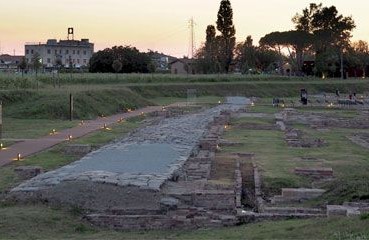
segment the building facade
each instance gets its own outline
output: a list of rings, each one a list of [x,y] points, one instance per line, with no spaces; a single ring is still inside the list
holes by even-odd
[[[23,56],[13,56],[6,54],[2,54],[4,55],[0,55],[0,71],[11,71],[11,70],[15,71],[19,68],[19,64],[21,63]]]
[[[181,75],[186,74],[196,74],[196,70],[194,60],[185,58],[181,59],[177,59],[171,62],[170,65],[171,74],[177,74]]]
[[[92,56],[94,52],[94,44],[89,42],[89,39],[73,40],[62,40],[58,41],[55,39],[49,39],[46,43],[30,44],[25,44],[25,56],[26,60],[30,65],[32,62],[32,58],[38,53],[40,60],[44,67],[49,68],[56,66],[61,65],[67,68],[73,67],[74,68],[78,68],[87,67]]]

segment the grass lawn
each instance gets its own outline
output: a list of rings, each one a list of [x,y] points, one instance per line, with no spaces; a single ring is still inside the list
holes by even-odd
[[[7,118],[3,118],[3,138],[12,139],[32,139],[37,138],[48,135],[53,129],[59,130],[64,129],[71,128],[77,126],[79,121],[54,120],[44,119],[23,119]]]

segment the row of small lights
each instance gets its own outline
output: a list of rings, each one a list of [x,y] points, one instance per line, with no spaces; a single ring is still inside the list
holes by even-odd
[[[0,143],[0,151],[3,151],[8,149],[10,148],[5,147],[3,143]],[[21,159],[21,155],[22,154],[18,153],[15,159],[12,160],[16,160],[20,161]]]
[[[323,73],[322,78],[322,79],[326,79],[326,77]],[[364,79],[367,77],[364,76],[360,78]]]
[[[21,153],[18,153],[16,157],[12,160],[18,161],[22,160],[22,158]],[[108,127],[106,123],[104,123],[102,129],[109,131],[112,130],[112,129]],[[0,151],[6,150],[9,148],[4,147],[4,144],[2,143],[0,143]],[[49,134],[50,135],[55,135],[59,133],[55,130],[57,129],[52,129]],[[70,141],[74,140],[72,135],[68,135],[67,139],[65,140]],[[117,123],[121,123],[124,122],[124,118],[121,118],[117,120]],[[79,124],[79,126],[83,126],[84,125],[84,121],[82,120]],[[130,110],[132,109],[128,109],[128,112],[132,111]],[[143,111],[141,114],[142,115],[144,115]]]
[[[333,104],[332,102],[328,104],[327,107],[330,108],[334,107],[335,106],[334,103]],[[255,105],[254,101],[253,103],[252,101],[251,106],[254,107]],[[282,104],[281,107],[284,108],[285,108],[285,104]]]
[[[8,148],[3,145],[5,144],[1,143],[0,144],[0,151],[7,150]],[[18,153],[15,159],[12,160],[16,160],[20,161],[21,159],[21,155],[22,154]]]
[[[252,107],[256,105],[255,104],[254,102],[251,102],[251,105]],[[219,101],[218,100],[218,104],[221,104],[223,102]]]

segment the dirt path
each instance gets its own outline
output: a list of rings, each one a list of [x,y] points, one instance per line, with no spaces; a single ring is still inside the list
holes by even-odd
[[[163,108],[160,106],[154,106],[152,107],[148,107],[127,113],[118,114],[114,115],[108,117],[100,118],[93,120],[85,121],[83,125],[68,129],[63,130],[53,135],[43,137],[36,139],[31,139],[20,142],[12,145],[8,148],[0,151],[0,167],[10,163],[14,160],[16,160],[18,154],[21,154],[21,157],[24,158],[45,150],[63,142],[67,140],[70,135],[74,138],[79,138],[87,134],[91,133],[100,129],[106,124],[108,126],[116,123],[119,119],[123,118],[125,119],[141,115],[143,113],[148,113],[160,110]]]

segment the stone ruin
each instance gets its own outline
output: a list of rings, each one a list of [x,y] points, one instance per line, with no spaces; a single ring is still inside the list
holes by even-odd
[[[328,205],[324,208],[308,208],[299,206],[295,207],[292,205],[322,196],[325,192],[325,189],[303,188],[285,188],[281,189],[281,195],[274,196],[270,199],[264,196],[261,190],[261,178],[258,167],[254,163],[254,181],[255,185],[254,195],[255,207],[254,211],[249,211],[241,210],[238,214],[240,222],[246,223],[267,220],[287,219],[296,218],[322,218],[334,216],[355,216],[369,212],[369,208],[368,203],[346,203],[342,205]],[[311,120],[311,114],[307,114],[310,118],[305,119],[305,114],[298,113],[293,109],[286,108],[282,113],[275,115],[276,119],[276,126],[285,133],[286,140],[289,146],[294,147],[323,147],[326,143],[319,139],[307,139],[303,137],[303,132],[288,126],[295,122],[306,124],[318,129],[331,127],[328,125],[332,123],[332,127],[338,126],[341,127],[350,127],[353,125],[358,124],[365,119],[362,119],[352,122],[346,119],[333,120],[332,122],[324,122],[326,120],[320,116]],[[315,180],[329,180],[334,177],[332,168],[316,167],[314,168],[295,168],[294,173],[300,175],[309,177]],[[325,160],[308,157],[303,157],[298,159],[302,161],[321,162]],[[365,138],[360,138],[360,145],[366,145]],[[359,128],[367,128],[367,122]]]
[[[219,106],[202,114],[200,118],[185,117],[186,121],[179,121],[173,125],[178,119],[169,119],[165,114],[166,121],[162,122],[160,126],[147,127],[132,134],[127,140],[91,153],[74,164],[65,167],[60,170],[40,175],[12,190],[9,198],[16,201],[41,201],[59,205],[76,206],[88,210],[84,218],[95,225],[113,229],[126,230],[171,229],[175,228],[188,229],[211,227],[232,226],[236,224],[279,219],[323,217],[344,212],[336,210],[341,207],[327,207],[326,212],[322,209],[295,207],[284,207],[279,205],[300,202],[320,196],[326,191],[319,189],[282,189],[282,194],[273,198],[271,206],[267,203],[262,192],[262,181],[257,164],[253,164],[250,176],[242,176],[240,161],[235,165],[233,183],[228,185],[222,185],[209,181],[211,177],[211,171],[217,151],[222,142],[220,137],[224,131],[224,127],[230,123],[232,112],[227,110],[231,107]],[[144,166],[150,163],[141,162],[140,172],[134,173],[115,173],[121,169],[106,169],[102,172],[91,169],[81,172],[67,173],[81,168],[86,160],[100,168],[106,165],[105,161],[113,161],[105,154],[105,158],[98,157],[101,152],[107,152],[116,158],[115,151],[122,149],[119,154],[128,155],[139,147],[141,154],[145,153],[157,162],[163,155],[156,156],[152,151],[158,149],[177,161],[164,163],[165,172],[150,173],[146,172]],[[332,169],[295,169],[296,173],[315,178],[328,177],[333,175]],[[251,162],[256,157],[254,153],[241,152],[234,154],[234,159],[244,159]],[[253,211],[246,210],[243,201],[245,194],[252,195],[247,197],[253,201],[254,207]],[[244,187],[245,181],[251,181],[253,189],[249,192]],[[368,208],[360,206],[360,212],[364,212]],[[129,164],[122,167],[128,169],[133,167]],[[238,111],[238,107],[230,110]],[[99,161],[90,162],[95,158]],[[200,125],[199,129],[193,126]],[[285,123],[282,121],[281,129]],[[143,140],[142,133],[146,136]]]
[[[348,139],[352,142],[358,145],[367,149],[369,149],[369,134],[361,133],[360,134],[356,134],[352,136],[348,136]]]
[[[304,136],[304,132],[300,130],[290,127],[291,123],[294,123],[295,119],[291,121],[291,116],[295,116],[299,114],[297,114],[295,109],[287,108],[285,110],[280,113],[275,114],[276,125],[279,129],[285,133],[285,140],[289,147],[312,148],[318,147],[322,147],[327,145],[327,142],[325,140],[318,138],[312,138]]]
[[[19,178],[23,180],[27,180],[37,176],[43,173],[44,171],[45,170],[41,167],[37,166],[21,166],[14,169],[15,173],[17,174]]]
[[[299,188],[282,188],[282,194],[277,196],[273,196],[272,202],[273,204],[280,203],[287,203],[300,202],[312,199],[319,197],[325,193],[325,190],[321,189],[317,189]]]
[[[369,129],[369,122],[367,121],[368,117],[365,112],[361,112],[357,116],[353,118],[345,117],[338,117],[329,113],[319,113],[299,112],[294,109],[286,109],[278,116],[278,120],[282,120],[287,126],[294,123],[298,123],[310,126],[311,128],[316,129],[343,128],[368,129]]]
[[[359,203],[347,202],[342,205],[327,205],[327,216],[330,217],[334,217],[338,216],[345,217],[358,216],[362,214],[366,214],[369,213],[369,203]]]
[[[303,168],[297,167],[294,169],[294,173],[298,175],[309,177],[315,179],[329,179],[333,178],[333,169],[331,168],[321,168],[317,167],[313,168]]]
[[[164,183],[161,188],[161,195],[159,209],[151,211],[144,209],[132,211],[124,211],[124,210],[87,215],[86,218],[96,225],[120,229],[158,229],[210,227],[227,226],[235,225],[238,221],[235,212],[236,207],[241,205],[240,200],[240,180],[236,181],[234,186],[226,187],[208,183],[208,179],[210,178],[211,166],[215,159],[215,155],[219,142],[219,136],[224,132],[224,125],[229,123],[230,117],[229,112],[222,112],[208,128],[207,132],[199,142],[198,148],[193,155],[184,164],[180,170],[176,179]],[[240,174],[236,175],[240,178]]]
[[[89,153],[93,150],[92,146],[88,144],[69,144],[64,147],[63,152],[66,155],[74,156],[78,157],[82,157]]]

